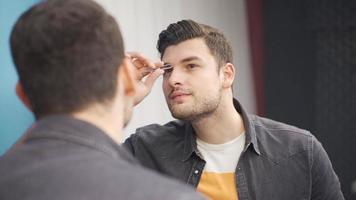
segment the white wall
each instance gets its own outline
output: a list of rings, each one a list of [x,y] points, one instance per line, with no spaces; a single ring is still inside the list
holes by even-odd
[[[254,89],[249,57],[249,45],[246,21],[245,0],[177,0],[173,1],[161,0],[96,0],[117,19],[124,37],[126,50],[131,51],[139,51],[157,60],[159,58],[157,50],[155,48],[159,33],[171,23],[175,22],[182,19],[192,19],[198,22],[207,24],[217,28],[223,32],[232,44],[234,51],[234,63],[237,69],[237,75],[234,87],[234,94],[240,101],[248,112],[252,113],[256,113]],[[150,95],[139,105],[135,109],[133,117],[130,124],[125,130],[125,137],[133,133],[136,128],[145,125],[153,123],[163,124],[172,119],[165,102],[161,88],[161,77],[156,83]]]

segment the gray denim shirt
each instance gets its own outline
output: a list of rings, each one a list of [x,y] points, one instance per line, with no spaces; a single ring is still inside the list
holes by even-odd
[[[193,189],[150,171],[142,168],[130,153],[116,143],[102,131],[91,124],[66,116],[51,116],[43,119],[36,123],[29,132],[23,145],[0,158],[0,200],[112,200],[116,199],[133,200],[192,199],[203,199],[200,195],[196,194]]]
[[[319,200],[340,200],[344,199],[338,178],[334,171],[327,154],[319,141],[309,132],[289,125],[252,115],[247,115],[237,100],[233,99],[235,107],[242,117],[246,131],[246,142],[235,172],[239,200],[304,200],[308,199]],[[204,168],[205,162],[197,148],[195,133],[190,123],[177,120],[168,123],[163,126],[155,124],[140,128],[125,141],[125,145],[143,165],[197,187]]]

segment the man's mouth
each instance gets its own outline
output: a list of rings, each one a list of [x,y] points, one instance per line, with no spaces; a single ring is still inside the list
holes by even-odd
[[[182,102],[184,99],[185,98],[191,95],[191,93],[183,91],[173,91],[169,96],[170,99],[174,101]]]

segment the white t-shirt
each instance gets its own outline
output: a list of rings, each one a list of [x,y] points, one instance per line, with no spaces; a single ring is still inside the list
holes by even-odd
[[[245,133],[242,133],[240,136],[226,143],[222,144],[210,144],[203,141],[197,138],[197,147],[206,162],[200,181],[198,185],[197,190],[207,196],[208,198],[216,200],[224,200],[229,199],[233,200],[238,199],[236,188],[235,170],[241,154],[243,150],[245,142]]]

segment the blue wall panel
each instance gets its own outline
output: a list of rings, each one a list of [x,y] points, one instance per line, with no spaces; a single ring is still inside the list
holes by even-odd
[[[15,91],[15,85],[18,79],[11,57],[9,43],[9,38],[11,30],[15,22],[22,13],[39,0],[0,0],[0,156],[24,133],[34,120],[33,114],[25,108],[17,98]]]

